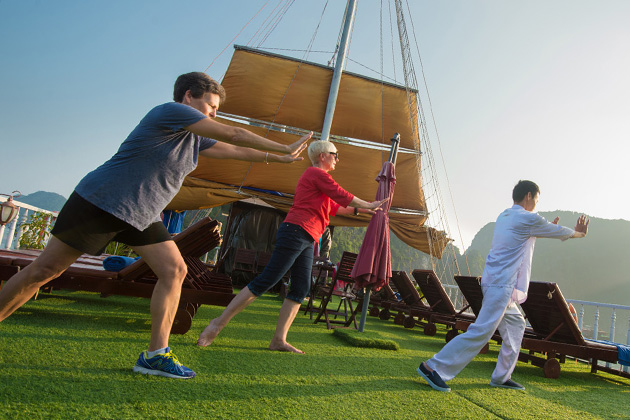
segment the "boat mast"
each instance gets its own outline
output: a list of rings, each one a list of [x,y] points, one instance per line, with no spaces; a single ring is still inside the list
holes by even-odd
[[[329,140],[331,127],[337,99],[341,76],[345,62],[348,46],[348,39],[356,11],[356,0],[348,0],[346,9],[345,18],[339,49],[330,88],[326,111],[321,136],[321,140]]]

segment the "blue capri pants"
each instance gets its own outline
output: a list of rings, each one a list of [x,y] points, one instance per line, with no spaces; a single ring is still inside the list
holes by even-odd
[[[289,291],[286,298],[299,303],[309,294],[311,283],[311,275],[313,260],[314,245],[315,241],[301,226],[290,223],[283,222],[277,231],[275,248],[269,261],[262,273],[253,279],[247,286],[254,295],[259,296],[276,285],[287,272],[291,269],[291,279]]]

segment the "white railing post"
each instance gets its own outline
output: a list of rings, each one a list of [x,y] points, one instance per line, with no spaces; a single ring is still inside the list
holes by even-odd
[[[9,227],[8,236],[6,244],[6,249],[13,249],[13,240],[15,233],[16,227],[18,224],[18,220],[22,209],[18,207],[18,212],[12,222],[10,223]]]
[[[609,341],[616,344],[625,343],[630,347],[630,318],[628,318],[628,326],[625,341],[622,335],[617,342],[616,338],[616,324],[617,312],[624,311],[622,316],[625,320],[626,315],[630,310],[630,306],[626,305],[610,304],[598,302],[583,301],[570,299],[567,299],[567,302],[577,305],[581,305],[579,314],[578,323],[580,330],[582,330],[585,314],[585,307],[594,308],[594,316],[593,339],[597,340],[599,337],[599,324],[600,308],[609,308],[612,310],[611,319],[611,323],[609,331]],[[630,367],[612,363],[607,363],[607,366],[617,368],[618,365],[620,371],[628,372],[630,371]]]
[[[594,341],[598,339],[598,332],[599,312],[599,306],[597,306],[594,318],[593,337]]]
[[[49,233],[50,233],[52,229],[51,227],[55,219],[55,216],[51,214],[49,214],[48,216],[47,214],[46,225],[46,232]],[[52,235],[48,235],[43,243],[45,247],[48,243]]]
[[[14,240],[14,248],[17,249],[19,248],[19,242],[22,235],[24,231],[24,224],[27,222],[29,213],[29,209],[21,209],[24,210],[21,218],[19,223],[18,232]]]
[[[614,338],[615,332],[616,315],[615,308],[612,308],[611,323],[609,335],[609,340],[607,341],[615,342]],[[610,367],[610,363],[606,362],[606,367]]]

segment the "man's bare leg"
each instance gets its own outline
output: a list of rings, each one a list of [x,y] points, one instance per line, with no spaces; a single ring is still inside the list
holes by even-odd
[[[152,351],[168,347],[168,343],[170,332],[179,303],[182,284],[187,272],[187,267],[176,244],[172,240],[144,246],[132,247],[145,261],[157,276],[158,280],[154,288],[150,304],[151,318],[152,322],[151,329],[151,336],[148,351]]]
[[[83,253],[67,245],[53,236],[42,253],[30,264],[10,278],[0,289],[0,322],[6,318],[30,299],[37,291],[41,287],[64,272]]]
[[[249,287],[244,287],[239,293],[228,305],[220,316],[210,321],[209,325],[201,333],[196,343],[200,346],[206,346],[210,345],[223,328],[226,326],[233,317],[244,309],[258,297],[249,290]]]
[[[301,304],[289,299],[285,299],[281,308],[275,333],[269,347],[270,350],[291,352],[303,354],[304,352],[294,347],[286,341],[288,331],[300,308]]]

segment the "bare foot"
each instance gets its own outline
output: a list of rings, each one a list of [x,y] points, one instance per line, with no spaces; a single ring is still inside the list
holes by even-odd
[[[269,349],[273,351],[278,351],[291,352],[300,354],[304,354],[304,352],[303,351],[296,348],[287,342],[277,342],[272,340],[270,344]]]
[[[216,319],[212,319],[209,324],[202,332],[199,337],[197,341],[197,345],[205,347],[211,344],[221,330],[216,324]]]

